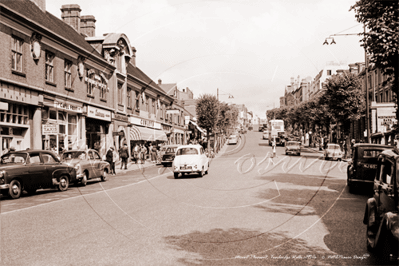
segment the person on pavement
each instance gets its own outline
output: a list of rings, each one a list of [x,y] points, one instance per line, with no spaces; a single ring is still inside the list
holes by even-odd
[[[115,167],[114,154],[114,148],[112,147],[110,147],[107,152],[106,155],[106,160],[110,165],[110,174],[115,175],[116,175]]]
[[[126,143],[122,146],[124,147],[121,147],[119,152],[121,160],[121,170],[123,169],[127,170],[127,164],[129,156],[127,144]]]

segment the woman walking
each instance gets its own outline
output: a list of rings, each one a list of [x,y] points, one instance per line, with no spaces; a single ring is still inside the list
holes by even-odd
[[[106,155],[106,160],[110,165],[110,174],[115,175],[116,175],[115,169],[114,152],[114,148],[112,147],[110,147],[107,152]]]

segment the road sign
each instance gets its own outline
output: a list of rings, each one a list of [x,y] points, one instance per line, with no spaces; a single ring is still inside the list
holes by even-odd
[[[273,136],[273,138],[278,136],[277,131],[276,129],[272,129],[271,136],[272,138]]]

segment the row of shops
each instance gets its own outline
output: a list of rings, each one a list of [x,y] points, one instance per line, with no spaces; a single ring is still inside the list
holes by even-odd
[[[17,150],[21,150],[29,148],[51,150],[61,154],[65,150],[90,148],[98,150],[103,155],[111,145],[117,150],[126,142],[131,148],[138,144],[152,144],[156,146],[160,144],[186,144],[190,139],[201,135],[197,132],[199,128],[193,121],[185,127],[158,122],[140,117],[121,114],[116,113],[112,110],[68,99],[40,95],[38,92],[5,83],[0,83],[1,98],[0,103],[0,139],[2,146],[2,152],[12,147]]]

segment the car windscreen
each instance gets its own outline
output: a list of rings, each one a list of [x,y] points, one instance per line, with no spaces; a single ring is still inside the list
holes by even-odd
[[[175,147],[170,147],[166,149],[166,153],[175,153],[176,149]]]
[[[22,164],[26,162],[27,153],[14,153],[12,154],[6,154],[1,157],[1,164]]]
[[[340,150],[340,146],[337,144],[328,144],[327,149],[331,149],[334,150],[335,149]]]
[[[358,152],[358,159],[369,163],[374,162],[372,163],[377,163],[377,159],[378,155],[384,150],[368,149],[359,149]]]
[[[86,155],[85,151],[74,151],[72,152],[65,152],[62,156],[62,160],[66,160],[79,159],[86,159]]]
[[[301,145],[297,142],[290,142],[286,143],[286,146],[297,146]]]
[[[176,155],[194,155],[198,154],[198,150],[195,148],[182,148],[178,150]]]

